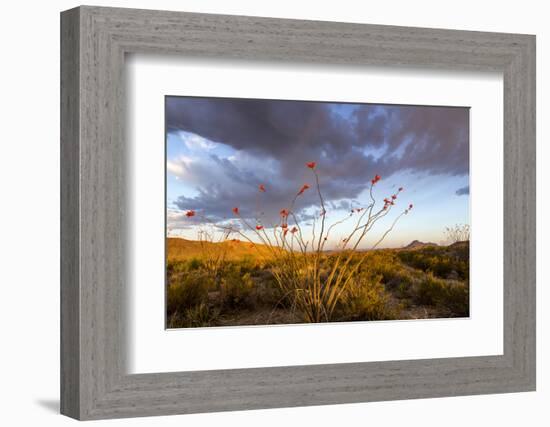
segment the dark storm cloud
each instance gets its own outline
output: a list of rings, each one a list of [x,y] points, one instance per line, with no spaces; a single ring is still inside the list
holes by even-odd
[[[386,149],[384,159],[391,165],[386,172],[390,173],[404,169],[432,174],[464,175],[469,173],[469,111],[465,108],[434,107],[392,106],[381,108],[377,113],[368,108],[358,109],[356,113],[357,123],[357,134],[360,140],[368,144]]]
[[[458,196],[465,195],[469,195],[470,191],[470,190],[469,186],[466,186],[461,188],[457,190],[456,190],[455,194]]]
[[[327,202],[356,198],[376,173],[386,178],[397,172],[454,175],[465,175],[469,173],[469,113],[467,108],[399,106],[386,106],[359,104],[354,106],[314,102],[205,98],[169,97],[166,104],[167,132],[184,131],[245,151],[259,160],[255,172],[237,166],[228,159],[212,158],[229,181],[209,183],[198,189],[199,195],[193,198],[180,197],[175,203],[180,209],[194,208],[208,211],[221,218],[227,215],[227,208],[238,200],[245,210],[253,210],[256,203],[258,183],[266,180],[267,171],[262,171],[262,161],[275,159],[279,169],[269,176],[271,191],[267,209],[279,209],[285,206],[289,197],[303,181],[304,162],[315,160],[322,175],[322,189]],[[307,194],[302,202],[314,202],[314,194]]]
[[[183,130],[197,134],[215,142],[222,142],[237,149],[260,151],[277,157],[287,154],[289,150],[294,151],[303,146],[316,146],[315,142],[321,135],[325,140],[330,136],[341,138],[345,135],[327,135],[334,132],[329,110],[324,104],[286,101],[272,101],[241,99],[168,98],[166,108],[166,117],[168,130]]]
[[[374,171],[388,175],[396,171],[406,169],[436,174],[464,175],[468,173],[468,114],[468,108],[437,107],[358,105],[349,119],[332,112],[330,103],[287,101],[172,97],[167,100],[166,117],[168,130],[182,130],[197,134],[212,141],[225,143],[236,149],[257,152],[281,160],[284,166],[291,168],[307,159],[317,159],[322,163],[330,166],[334,175],[359,176],[371,175]],[[365,147],[384,150],[382,158],[374,158],[364,151]]]

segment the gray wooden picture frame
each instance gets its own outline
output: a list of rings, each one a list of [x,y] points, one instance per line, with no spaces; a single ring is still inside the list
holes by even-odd
[[[221,411],[525,391],[535,389],[535,36],[525,35],[339,23],[81,6],[61,13],[61,413],[80,420]],[[504,73],[504,318],[503,355],[436,359],[128,375],[126,369],[125,287],[127,274],[126,187],[124,62],[126,53],[157,53],[201,57],[273,60],[303,63],[421,67],[454,70],[488,70]]]

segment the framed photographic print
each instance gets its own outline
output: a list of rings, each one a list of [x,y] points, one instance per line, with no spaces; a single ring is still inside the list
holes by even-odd
[[[252,99],[198,98],[167,96],[165,106],[167,173],[166,312],[168,328],[308,323],[429,318],[469,317],[469,108]],[[435,215],[422,211],[414,221],[412,198],[417,197],[427,209],[437,210]]]
[[[535,36],[94,7],[83,6],[61,14],[62,65],[61,70],[62,169],[61,404],[63,414],[79,419],[100,419],[535,390]]]

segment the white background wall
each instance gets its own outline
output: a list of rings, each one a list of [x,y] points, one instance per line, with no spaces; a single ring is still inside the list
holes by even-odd
[[[59,11],[76,6],[78,1],[12,1],[3,3],[0,27],[2,44],[2,61],[0,69],[0,324],[2,328],[0,358],[0,380],[1,424],[8,426],[28,425],[61,426],[75,422],[58,414],[59,352],[59,17]],[[458,2],[415,0],[373,2],[344,0],[328,1],[281,0],[268,2],[255,0],[196,0],[118,1],[94,1],[98,5],[234,14],[477,30],[529,33],[537,35],[538,75],[538,261],[538,392],[528,393],[358,404],[108,421],[109,425],[126,426],[169,425],[206,426],[252,426],[307,425],[326,426],[347,425],[447,427],[490,424],[501,426],[550,426],[550,372],[547,360],[550,341],[547,325],[549,318],[549,291],[544,287],[550,276],[543,268],[549,255],[548,228],[543,219],[550,214],[548,199],[549,168],[544,166],[550,160],[548,145],[542,144],[549,139],[549,125],[543,121],[550,115],[548,84],[550,72],[550,27],[544,1],[496,1],[462,0]]]

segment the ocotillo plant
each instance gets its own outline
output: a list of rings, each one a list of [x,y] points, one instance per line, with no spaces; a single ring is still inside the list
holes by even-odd
[[[369,202],[366,206],[353,208],[349,214],[328,225],[326,204],[321,189],[316,162],[309,162],[305,164],[313,174],[320,212],[311,225],[311,232],[307,233],[301,224],[295,208],[302,195],[312,187],[308,184],[303,184],[294,195],[287,206],[280,210],[278,223],[271,225],[268,231],[258,216],[252,220],[242,216],[238,206],[232,208],[233,214],[242,227],[227,225],[221,227],[227,235],[237,233],[257,249],[261,256],[267,255],[271,258],[270,269],[284,296],[290,298],[295,306],[302,312],[306,321],[311,322],[330,321],[338,303],[367,259],[367,252],[360,252],[360,245],[378,221],[390,214],[403,188],[399,188],[397,192],[384,199],[384,203],[377,206],[373,190],[381,179],[380,175],[375,175],[369,185]],[[328,262],[325,246],[338,226],[355,218],[352,228],[338,244],[339,253]],[[401,211],[394,219],[390,226],[374,244],[371,249],[376,248],[392,230],[401,217],[409,213],[414,206],[410,203],[407,208]],[[261,195],[267,192],[264,184],[259,184],[258,190]],[[242,230],[247,230],[256,236],[257,241],[251,238]],[[258,242],[265,248],[260,250]]]
[[[446,237],[447,242],[451,244],[453,243],[470,240],[470,226],[467,224],[455,224],[454,226],[445,228],[444,233]]]

